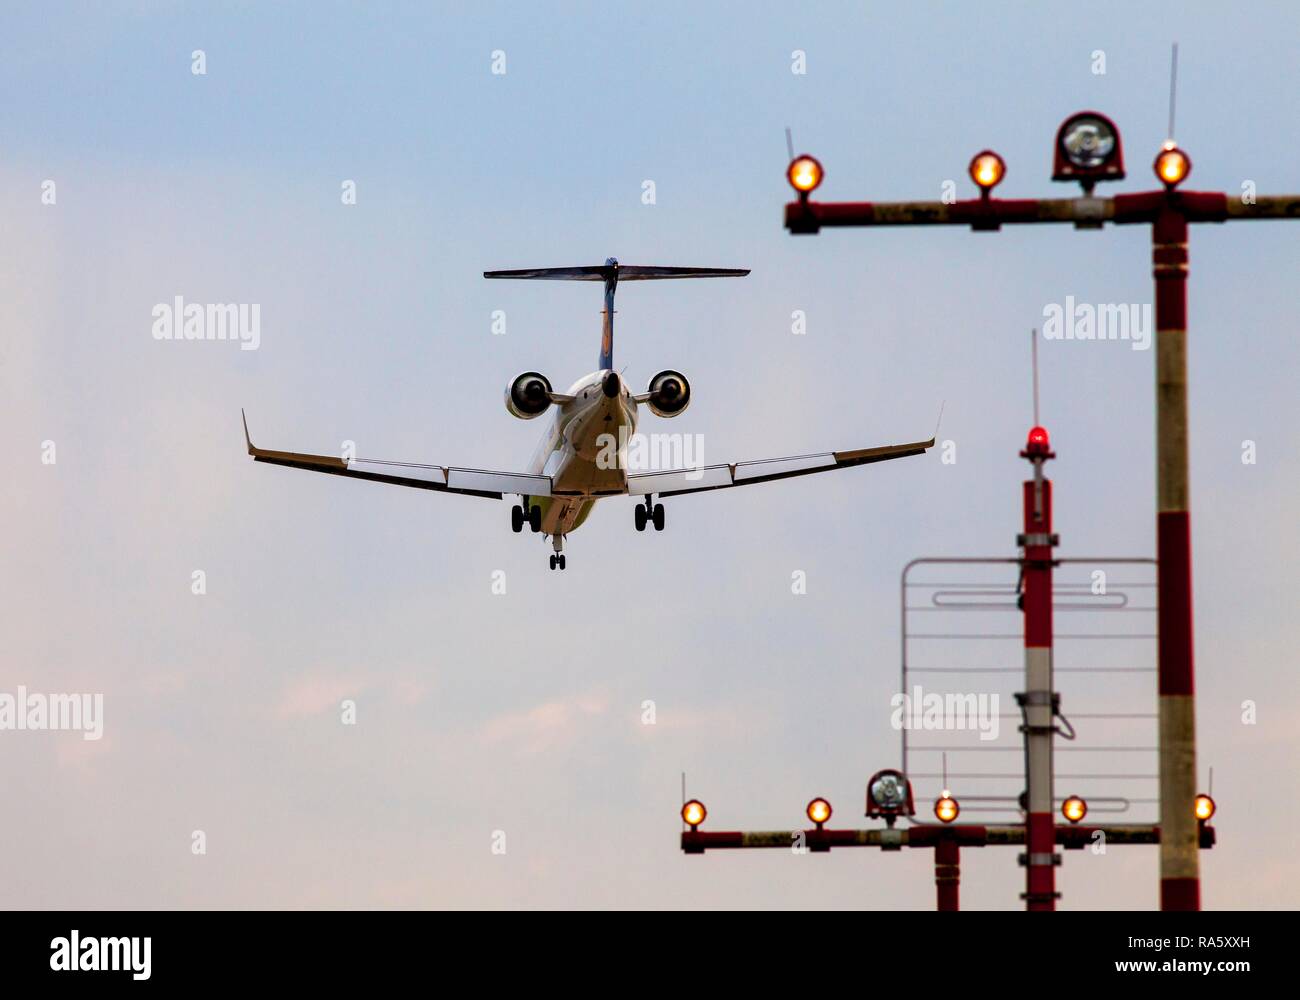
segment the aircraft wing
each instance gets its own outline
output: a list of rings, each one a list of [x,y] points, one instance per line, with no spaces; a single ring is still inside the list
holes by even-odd
[[[925,441],[870,448],[747,462],[706,466],[697,469],[629,474],[628,479],[628,495],[653,494],[664,497],[741,486],[806,475],[922,454],[936,443],[934,437]]]
[[[500,499],[506,494],[518,494],[538,497],[551,495],[551,478],[544,476],[397,462],[353,459],[345,460],[339,457],[267,450],[253,446],[244,417],[244,428],[248,452],[256,461],[359,479],[430,490],[496,499]]]

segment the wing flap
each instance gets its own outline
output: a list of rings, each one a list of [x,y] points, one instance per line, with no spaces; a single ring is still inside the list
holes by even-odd
[[[404,463],[373,461],[352,460],[347,463],[347,470],[356,473],[368,473],[386,476],[397,476],[401,478],[415,480],[435,485],[448,486],[447,471],[439,467]]]
[[[628,475],[628,494],[633,495],[642,495],[650,493],[662,495],[706,489],[715,489],[733,485],[730,466],[719,465],[690,470],[677,470]]]
[[[533,496],[549,496],[551,489],[551,477],[533,475],[492,472],[481,470],[450,468],[448,472],[447,484],[449,489],[466,492],[476,492],[487,491],[506,494],[517,494]]]
[[[736,464],[734,478],[738,483],[753,479],[759,479],[782,475],[788,475],[814,471],[835,466],[836,460],[834,453],[821,454],[780,459],[754,461]]]

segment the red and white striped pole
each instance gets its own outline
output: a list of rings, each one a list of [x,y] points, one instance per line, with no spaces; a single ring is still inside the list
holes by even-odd
[[[1173,205],[1172,197],[1153,223],[1153,257],[1155,288],[1157,430],[1157,548],[1159,743],[1161,910],[1200,910],[1197,822],[1195,818],[1196,773],[1188,452],[1186,332],[1186,293],[1188,274],[1188,228],[1186,216]]]
[[[1050,911],[1055,909],[1055,843],[1053,765],[1053,744],[1056,701],[1053,686],[1052,550],[1057,541],[1052,534],[1051,482],[1043,477],[1043,462],[1054,457],[1046,429],[1036,425],[1030,432],[1025,450],[1020,453],[1033,464],[1034,478],[1023,484],[1024,531],[1018,541],[1023,550],[1021,565],[1021,602],[1024,618],[1025,664],[1025,690],[1016,697],[1022,709],[1026,767],[1026,852],[1023,859],[1027,870],[1025,900],[1028,911]]]
[[[957,839],[941,835],[934,848],[934,856],[937,911],[944,912],[959,911],[960,867],[960,847]]]

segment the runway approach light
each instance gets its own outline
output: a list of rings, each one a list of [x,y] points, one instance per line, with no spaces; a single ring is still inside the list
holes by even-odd
[[[1124,176],[1122,145],[1118,129],[1110,119],[1096,112],[1086,111],[1071,116],[1064,121],[1058,130],[1054,153],[1053,181],[1077,180],[1083,185],[1085,192],[1090,194],[1094,185],[1101,180],[1122,180]]]
[[[942,823],[950,823],[957,818],[960,812],[959,802],[945,790],[941,797],[937,799],[934,805],[934,814]]]
[[[1084,799],[1076,795],[1071,795],[1064,802],[1062,806],[1062,814],[1071,824],[1077,824],[1087,815],[1087,805]]]
[[[984,150],[973,157],[969,164],[968,171],[971,178],[980,189],[983,197],[988,197],[990,191],[1002,181],[1006,170],[1005,163],[999,155],[991,150]]]
[[[894,769],[885,769],[875,773],[869,780],[867,790],[866,813],[868,818],[883,818],[891,828],[899,816],[915,816],[914,800],[910,783],[902,773]]]
[[[1213,799],[1209,795],[1201,793],[1196,797],[1194,807],[1195,811],[1195,815],[1198,821],[1205,822],[1212,818],[1216,811],[1216,805]]]
[[[693,799],[684,804],[681,811],[682,818],[693,830],[699,826],[707,816],[707,811],[703,803],[698,800]]]
[[[817,159],[807,154],[803,154],[795,158],[790,164],[787,171],[787,178],[790,184],[799,194],[802,199],[806,199],[809,194],[821,184],[824,174],[823,168]]]
[[[1159,180],[1171,191],[1189,175],[1191,167],[1191,162],[1187,154],[1170,141],[1166,143],[1154,161],[1153,168]]]
[[[832,814],[832,807],[826,799],[819,797],[811,800],[806,807],[806,813],[808,817],[819,829],[828,821]]]

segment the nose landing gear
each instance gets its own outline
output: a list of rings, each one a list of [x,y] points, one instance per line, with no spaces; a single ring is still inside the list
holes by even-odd
[[[562,551],[563,543],[563,535],[556,534],[552,536],[552,541],[554,552],[550,557],[549,565],[552,571],[558,568],[563,571],[566,567],[566,559]]]
[[[648,523],[652,523],[656,531],[664,531],[665,521],[665,516],[663,504],[653,504],[652,495],[647,495],[643,504],[637,505],[634,509],[634,523],[637,531],[644,531]]]

